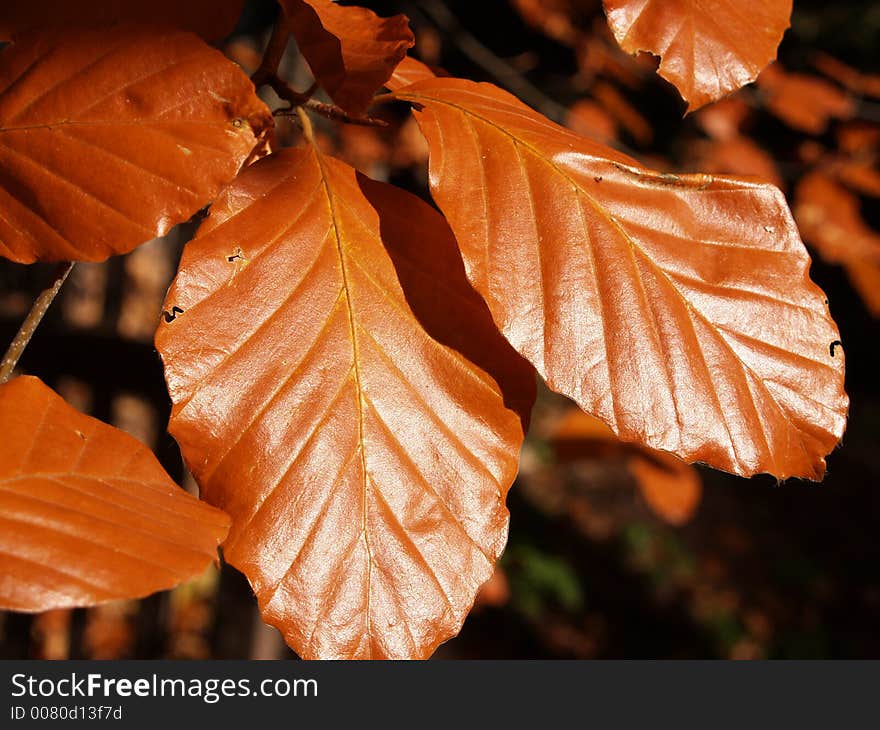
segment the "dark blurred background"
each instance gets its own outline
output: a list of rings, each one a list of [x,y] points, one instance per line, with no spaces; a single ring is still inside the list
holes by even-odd
[[[624,150],[657,169],[761,175],[784,187],[814,258],[812,277],[825,289],[845,346],[851,414],[843,444],[828,458],[828,474],[821,484],[760,477],[748,481],[705,468],[663,464],[650,454],[616,444],[560,397],[541,389],[517,482],[510,494],[510,542],[497,573],[482,592],[460,635],[437,650],[441,658],[880,658],[880,401],[876,349],[880,311],[880,3],[798,1],[776,65],[756,83],[713,107],[682,118],[685,106],[671,86],[657,77],[651,57],[630,58],[615,47],[597,0],[427,0],[419,2],[360,2],[383,14],[408,13],[418,41],[413,54],[455,75],[501,84],[556,121]],[[198,224],[195,220],[129,254],[99,265],[79,264],[20,362],[21,370],[38,375],[77,407],[129,431],[153,447],[169,474],[190,490],[196,489],[165,429],[170,405],[152,338],[181,249]],[[0,612],[0,658],[272,658],[292,656],[275,630],[262,625],[247,580],[226,565],[174,590],[139,601],[31,616]],[[401,185],[427,198],[424,143],[406,110],[389,108],[387,129],[321,124],[321,144],[368,174]],[[51,279],[50,267],[16,265],[0,261],[0,343],[10,341],[37,291]],[[276,11],[271,2],[249,2],[237,32],[220,46],[250,73],[256,67]],[[298,89],[309,86],[310,74],[291,43],[281,71]],[[278,143],[296,144],[298,130],[279,118]]]

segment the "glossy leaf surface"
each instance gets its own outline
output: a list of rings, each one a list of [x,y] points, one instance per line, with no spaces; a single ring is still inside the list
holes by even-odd
[[[100,261],[161,235],[199,210],[234,176],[272,120],[268,110],[255,95],[252,84],[239,68],[191,33],[129,28],[100,31],[40,32],[25,34],[0,54],[0,254],[17,262],[68,260]]]
[[[42,29],[52,26],[61,28],[107,26],[131,23],[140,23],[177,28],[194,32],[209,40],[219,39],[232,32],[241,13],[244,0],[151,0],[147,2],[140,0],[30,0],[26,2],[4,2],[0,8],[0,39],[8,39],[27,30]]]
[[[776,57],[777,48],[789,23],[792,7],[792,0],[768,0],[758,3],[747,0],[603,0],[609,24],[618,44],[629,53],[646,51],[661,57],[658,73],[676,86],[691,111],[720,98],[754,80],[765,66]]]
[[[480,586],[489,576],[506,540],[508,519],[504,499],[516,472],[525,414],[534,400],[534,373],[499,335],[481,298],[469,287],[460,255],[440,214],[403,190],[363,178],[345,164],[309,149],[283,150],[251,166],[219,197],[194,241],[188,245],[165,306],[183,310],[173,322],[161,326],[156,339],[174,406],[170,427],[208,501],[228,511],[235,521],[223,554],[250,578],[266,621],[278,627],[300,656],[328,658],[424,657],[458,630]]]
[[[431,147],[430,180],[433,195],[457,235],[472,284],[485,298],[499,327],[516,349],[531,361],[551,386],[609,425],[622,438],[746,476],[759,472],[820,479],[825,458],[843,433],[848,402],[843,389],[843,354],[829,355],[829,344],[840,338],[821,291],[808,279],[809,260],[780,191],[769,185],[706,175],[680,176],[656,173],[617,152],[558,127],[495,86],[454,79],[424,81],[395,93],[423,109],[415,113]]]
[[[22,376],[0,386],[0,526],[0,608],[21,611],[41,611],[53,608],[85,606],[116,599],[141,597],[173,586],[201,574],[217,555],[217,546],[229,529],[229,516],[187,494],[170,479],[148,448],[127,434],[73,409],[36,377]]]
[[[330,0],[280,0],[291,21],[293,34],[316,79],[337,105],[355,115],[363,113],[369,105],[375,92],[383,86],[414,43],[414,37],[405,16],[399,15],[387,18],[381,18],[368,9],[357,7],[343,7]]]

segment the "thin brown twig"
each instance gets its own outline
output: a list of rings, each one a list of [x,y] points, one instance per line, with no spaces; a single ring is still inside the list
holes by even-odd
[[[450,37],[462,53],[478,66],[491,75],[503,86],[531,106],[541,111],[544,115],[561,124],[567,116],[567,110],[524,77],[521,73],[510,64],[496,55],[460,24],[458,20],[442,0],[421,0],[417,3],[405,2],[407,12],[420,15],[427,18],[433,25]]]
[[[286,101],[294,108],[306,104],[318,89],[318,85],[317,81],[313,82],[311,86],[304,92],[299,92],[292,88],[286,81],[275,74],[273,74],[266,82],[276,93],[281,99]]]
[[[289,21],[285,12],[279,8],[279,14],[274,26],[260,65],[251,77],[253,84],[257,88],[268,83],[272,77],[277,77],[278,68],[289,40],[290,32]]]
[[[276,110],[275,115],[293,116],[303,109],[308,109],[329,119],[353,125],[373,127],[388,127],[388,122],[379,118],[368,116],[354,116],[337,106],[313,100],[302,103],[287,109]]]
[[[73,267],[75,262],[63,262],[58,265],[55,270],[52,283],[39,294],[32,307],[6,352],[0,364],[0,384],[4,383],[9,380],[16,366],[18,361],[48,309]]]

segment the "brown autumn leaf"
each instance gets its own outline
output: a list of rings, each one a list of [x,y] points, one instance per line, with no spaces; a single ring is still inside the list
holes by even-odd
[[[125,433],[73,409],[36,377],[20,376],[0,386],[0,524],[0,609],[23,611],[42,611],[54,608],[92,605],[110,600],[141,597],[174,586],[200,574],[217,555],[217,546],[229,532],[229,516],[199,501],[175,485],[146,446]]]
[[[140,23],[158,26],[166,26],[196,33],[208,40],[218,40],[232,32],[242,11],[244,0],[152,0],[145,2],[138,0],[29,0],[25,2],[5,2],[0,5],[0,40],[8,40],[26,31],[52,27],[65,28],[111,26]]]
[[[424,63],[410,56],[405,56],[395,69],[384,85],[389,89],[393,91],[403,87],[426,79],[435,78],[438,74]]]
[[[790,21],[792,0],[768,0],[758,3],[747,0],[603,0],[609,24],[618,43],[626,51],[634,54],[644,50],[661,57],[658,73],[676,87],[691,111],[717,100],[756,79],[759,73],[776,57],[777,48]]]
[[[723,99],[699,110],[694,116],[695,120],[702,130],[713,140],[725,141],[739,137],[743,134],[743,130],[753,115],[753,108],[743,100],[739,94]]]
[[[862,218],[859,201],[857,197],[821,172],[812,172],[801,179],[796,190],[793,209],[803,236],[819,253],[826,261],[844,266],[853,285],[860,295],[866,307],[874,317],[880,317],[880,235],[869,227]]]
[[[574,46],[584,37],[583,28],[599,9],[601,0],[510,0],[513,6],[528,24],[564,45]]]
[[[374,93],[386,83],[415,40],[405,15],[381,18],[370,10],[359,7],[343,7],[330,0],[279,0],[291,22],[292,32],[317,81],[337,105],[353,115],[362,114],[370,104]]]
[[[825,53],[819,53],[813,61],[815,68],[831,79],[839,83],[852,93],[858,96],[880,99],[880,74],[864,73],[852,67]]]
[[[854,101],[842,90],[820,77],[803,74],[786,72],[779,64],[774,64],[763,71],[758,80],[758,86],[765,96],[766,105],[769,111],[789,126],[795,129],[809,134],[818,135],[823,133],[832,119],[847,119],[855,113]]]
[[[779,477],[822,477],[825,457],[844,431],[848,400],[843,390],[844,355],[829,356],[829,345],[840,338],[820,289],[808,279],[809,260],[781,192],[773,186],[727,177],[659,174],[615,151],[559,127],[493,85],[451,78],[420,82],[394,94],[419,106],[414,112],[430,145],[430,187],[459,241],[471,282],[486,300],[501,331],[553,387],[611,426],[619,437],[743,475],[768,472]]]
[[[649,145],[653,138],[653,129],[644,117],[626,98],[614,85],[604,82],[597,82],[592,87],[591,92],[593,96],[602,106],[631,136],[639,144],[645,146]]]
[[[272,122],[268,108],[255,96],[253,86],[235,65],[191,33],[130,27],[107,30],[48,31],[24,34],[0,56],[0,255],[21,263],[64,260],[100,261],[161,235],[199,210],[234,176]]]
[[[581,135],[603,143],[613,142],[617,137],[617,124],[611,114],[607,112],[603,106],[590,99],[580,99],[569,108],[566,120],[566,126]]]
[[[283,150],[250,167],[219,197],[193,242],[188,245],[166,303],[184,310],[173,323],[161,325],[156,337],[173,403],[170,427],[207,500],[231,513],[235,522],[223,550],[227,559],[249,577],[267,622],[278,627],[300,656],[326,658],[425,657],[459,629],[480,585],[489,577],[507,538],[508,513],[503,501],[517,470],[524,418],[534,399],[534,372],[499,335],[481,298],[470,288],[453,237],[439,213],[409,193],[369,179],[313,148]]]
[[[698,471],[672,454],[619,440],[607,425],[598,419],[585,413],[579,408],[574,407],[562,415],[550,438],[559,461],[568,462],[588,457],[623,463],[634,479],[643,498],[652,511],[665,521],[675,525],[683,524],[691,518],[700,502],[702,487]]]

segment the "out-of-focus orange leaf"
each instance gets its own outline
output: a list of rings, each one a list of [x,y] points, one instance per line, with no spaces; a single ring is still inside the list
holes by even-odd
[[[710,175],[677,176],[653,172],[627,157],[555,125],[499,88],[454,78],[420,82],[395,93],[418,106],[414,112],[430,144],[430,189],[456,234],[472,283],[486,300],[500,329],[550,385],[611,426],[620,437],[743,475],[760,472],[817,479],[824,473],[824,457],[842,437],[849,400],[843,390],[844,355],[829,356],[829,344],[840,338],[821,290],[808,278],[809,259],[781,192],[774,186]]]
[[[608,112],[632,137],[638,143],[642,145],[649,145],[653,138],[653,129],[647,121],[623,95],[613,85],[603,82],[596,82],[591,90],[594,97]]]
[[[880,151],[880,125],[862,120],[852,120],[841,123],[835,130],[838,146],[842,152],[856,156],[871,155],[873,159]]]
[[[623,53],[613,38],[604,17],[600,15],[594,19],[590,33],[581,37],[575,47],[581,78],[589,89],[595,76],[602,76],[630,89],[637,89],[641,87],[645,76],[656,71],[656,63],[652,63],[650,69],[646,68],[644,55],[636,57]],[[649,58],[654,61],[654,57]]]
[[[496,608],[505,606],[510,601],[510,586],[505,571],[500,566],[496,566],[495,570],[492,575],[480,588],[474,602],[474,609],[489,607],[494,607]]]
[[[600,142],[608,143],[616,139],[617,128],[614,118],[598,103],[589,99],[581,99],[574,103],[569,110],[566,121],[567,126],[575,132],[583,136],[588,137]]]
[[[513,5],[525,21],[549,37],[567,45],[574,46],[583,36],[582,26],[599,8],[600,4],[599,0],[512,0]]]
[[[388,81],[397,65],[404,59],[406,52],[415,43],[406,16],[398,15],[388,18],[381,18],[366,8],[341,6],[330,0],[279,0],[290,19],[293,34],[316,79],[337,105],[354,115],[362,114],[370,104],[374,93]]]
[[[255,96],[253,86],[238,67],[191,33],[127,27],[106,31],[79,30],[26,34],[0,54],[0,256],[19,262],[66,260],[101,261],[111,255],[128,252],[141,243],[161,235],[199,210],[234,176],[273,121],[267,107]]]
[[[766,0],[758,4],[748,0],[603,0],[611,31],[623,49],[631,53],[646,51],[661,57],[658,73],[677,87],[690,112],[720,98],[753,81],[776,56],[777,48],[789,23],[792,6],[791,0]]]
[[[851,189],[867,196],[880,197],[880,174],[875,161],[867,161],[832,157],[824,162],[822,169],[825,173],[837,179]]]
[[[815,68],[828,77],[839,83],[855,95],[873,98],[880,98],[880,74],[865,74],[849,66],[825,53],[819,53],[813,61]]]
[[[815,172],[803,177],[797,187],[794,204],[794,212],[805,239],[812,244],[822,257],[829,262],[843,265],[868,310],[876,317],[880,317],[880,235],[867,226],[862,218],[857,197],[821,173]]]
[[[691,518],[700,501],[702,490],[699,474],[693,467],[671,454],[619,440],[602,421],[583,412],[580,408],[574,407],[564,414],[554,429],[551,438],[557,456],[563,463],[585,458],[603,459],[623,462],[633,477],[646,503],[659,517],[672,524],[682,524]]]
[[[693,467],[671,454],[659,451],[655,451],[632,458],[627,466],[635,478],[641,494],[648,506],[661,518],[674,525],[680,525],[691,519],[699,504],[702,492],[702,487],[699,475]]]
[[[381,133],[377,128],[354,125],[341,125],[337,130],[338,145],[335,155],[352,166],[374,176],[379,176],[376,168],[387,164],[390,153],[389,145],[384,140]]]
[[[816,135],[823,133],[832,119],[845,119],[851,117],[855,110],[854,103],[848,95],[837,87],[820,77],[786,72],[778,63],[766,68],[758,80],[758,86],[766,96],[766,104],[769,111],[789,126],[800,131]]]
[[[708,173],[727,174],[758,177],[782,189],[785,185],[773,159],[768,153],[748,137],[737,136],[724,139],[700,141],[692,144],[690,161],[694,166]]]
[[[428,146],[415,120],[410,115],[399,129],[391,150],[390,160],[393,167],[406,167],[414,165],[424,166],[428,159]]]
[[[413,195],[359,175],[351,168],[310,148],[283,150],[249,167],[213,204],[211,214],[187,248],[166,304],[183,310],[174,322],[160,327],[156,339],[174,406],[170,426],[207,500],[231,512],[234,523],[223,554],[251,580],[266,622],[278,627],[302,657],[424,657],[458,631],[480,585],[489,577],[507,536],[506,494],[516,473],[525,415],[534,399],[534,372],[498,334],[483,300],[469,286],[455,242],[441,215]]]
[[[751,107],[741,99],[735,96],[723,99],[699,110],[695,115],[695,119],[702,129],[710,138],[725,141],[740,136],[744,125],[752,113]]]
[[[195,32],[208,40],[217,40],[232,32],[242,11],[243,0],[151,0],[147,2],[128,0],[29,0],[25,2],[5,2],[0,5],[0,39],[7,40],[27,30],[53,27],[68,29],[80,27],[87,28],[139,23],[162,26]]]
[[[178,488],[144,445],[125,433],[75,410],[36,377],[22,376],[0,386],[0,524],[0,608],[21,611],[41,611],[54,608],[92,605],[116,599],[141,597],[174,586],[200,574],[216,556],[217,546],[229,530],[229,517]]]

